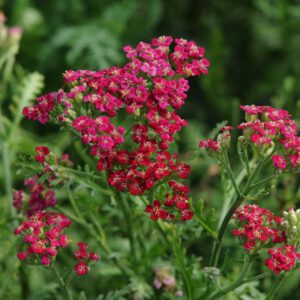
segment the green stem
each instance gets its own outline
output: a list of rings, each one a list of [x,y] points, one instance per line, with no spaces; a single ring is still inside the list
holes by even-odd
[[[172,242],[173,246],[173,250],[177,263],[178,267],[180,270],[184,281],[188,300],[192,300],[193,298],[192,291],[192,287],[189,276],[188,275],[185,267],[184,260],[185,256],[181,253],[179,247],[181,247],[181,242],[180,237],[179,237],[177,232],[175,231],[174,230]]]
[[[236,200],[231,206],[224,218],[221,225],[219,230],[217,239],[217,243],[214,243],[213,248],[213,252],[211,262],[213,267],[216,267],[218,263],[219,258],[222,247],[223,237],[227,226],[230,220],[232,215],[237,208],[241,205],[244,200],[246,195],[251,191],[251,186],[254,180],[262,167],[265,163],[266,160],[261,160],[257,165],[247,182],[246,185],[243,190],[242,193],[238,193],[239,189],[237,190],[235,189],[237,194],[237,198]]]
[[[68,197],[75,212],[78,218],[82,221],[84,221],[84,219],[81,213],[80,212],[80,211],[75,200],[71,191],[69,187],[67,189]]]
[[[251,185],[251,190],[257,189],[266,184],[273,181],[274,179],[278,178],[278,175],[273,175],[271,176],[266,178],[260,181],[256,182],[256,183]]]
[[[71,293],[66,283],[60,275],[55,265],[53,264],[51,267],[51,268],[53,271],[65,295],[67,300],[73,300],[72,294]]]
[[[217,232],[215,231],[200,218],[202,217],[196,216],[195,217],[195,218],[201,225],[206,231],[208,231],[211,236],[215,239],[217,238]]]
[[[241,285],[245,283],[244,279],[251,268],[253,263],[253,257],[249,258],[246,257],[245,259],[243,268],[240,275],[237,280],[228,286],[220,290],[213,293],[207,300],[214,300],[224,296],[228,293],[234,290],[240,286]]]
[[[282,272],[277,278],[275,282],[274,282],[265,299],[266,300],[270,300],[274,299],[274,297],[278,291],[282,284],[286,278],[288,274],[287,272]]]
[[[255,276],[249,277],[244,279],[242,283],[243,284],[254,281],[259,281],[257,280],[263,279],[269,277],[271,277],[271,273],[265,273]]]
[[[129,236],[130,247],[135,263],[137,260],[137,255],[135,247],[133,231],[132,224],[131,213],[129,210],[125,201],[120,193],[117,193],[117,202],[119,203],[124,216],[125,221],[127,225],[128,236]]]
[[[91,216],[90,220],[94,223],[92,224],[88,223],[85,219],[80,219],[74,215],[66,211],[60,207],[56,206],[56,208],[55,209],[64,214],[74,221],[81,225],[88,230],[89,234],[91,234],[98,242],[108,257],[110,255],[112,251],[111,250],[104,239],[103,240],[103,235],[95,224],[93,219]],[[114,257],[112,258],[111,258],[113,262],[120,270],[123,274],[123,275],[127,276],[128,274],[126,268],[122,266],[120,262]]]
[[[239,196],[240,198],[241,194],[240,190],[237,184],[231,167],[228,157],[227,152],[226,155],[224,157],[224,161],[222,160],[220,160],[223,166],[226,170],[229,176],[235,191],[237,195],[238,198]]]
[[[12,219],[15,219],[16,215],[15,209],[14,208],[12,204],[12,197],[13,199],[12,190],[12,179],[10,161],[10,157],[9,152],[8,145],[6,141],[2,140],[1,144],[2,152],[3,173],[4,177],[4,181],[5,191],[9,201],[10,205],[11,215]],[[0,131],[2,134],[4,133],[3,116],[1,108],[0,109]],[[16,227],[16,223],[14,220],[14,224]]]

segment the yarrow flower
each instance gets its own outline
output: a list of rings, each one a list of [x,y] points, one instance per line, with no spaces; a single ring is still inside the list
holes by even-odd
[[[71,222],[65,215],[52,212],[40,212],[30,216],[19,226],[15,230],[15,234],[23,237],[25,243],[28,245],[25,251],[17,253],[20,260],[25,260],[29,263],[34,264],[50,265],[57,255],[60,250],[67,247],[70,242],[68,236],[64,233],[64,229],[68,228],[71,224]]]
[[[46,208],[55,206],[57,204],[57,200],[55,190],[51,189],[53,180],[56,180],[56,185],[64,179],[58,179],[53,169],[53,166],[66,166],[70,167],[74,164],[70,159],[68,154],[64,154],[60,157],[56,157],[53,153],[51,153],[49,148],[44,146],[39,146],[35,148],[36,153],[35,160],[44,167],[43,168],[42,172],[32,177],[24,179],[24,189],[19,190],[15,190],[13,194],[13,205],[17,210],[21,212],[25,212],[28,216],[45,210]],[[48,164],[52,162],[52,165]]]
[[[36,161],[42,163],[44,162],[46,157],[50,152],[49,148],[45,146],[39,146],[35,148],[36,154],[36,158],[35,156]]]
[[[88,253],[88,245],[82,242],[80,242],[76,245],[78,246],[78,250],[75,251],[75,255],[74,258],[77,262],[74,267],[74,269],[79,276],[86,275],[89,271],[90,265],[92,262],[96,262],[100,259],[99,255],[93,252]]]
[[[242,142],[255,148],[262,154],[267,156],[270,152],[274,152],[271,158],[274,166],[279,171],[287,171],[285,170],[299,171],[300,163],[300,137],[296,135],[298,129],[295,121],[291,119],[290,115],[287,111],[280,109],[276,109],[269,106],[258,106],[252,105],[250,106],[241,106],[241,108],[246,114],[246,122],[240,124],[236,128],[243,130],[243,135],[239,137],[239,142]],[[225,126],[221,131],[216,140],[211,139],[199,141],[199,147],[207,150],[208,154],[218,159],[222,153],[227,151],[229,148],[231,137],[230,130],[234,129],[230,126]]]
[[[64,180],[57,177],[54,168],[62,166],[72,167],[73,163],[70,159],[68,154],[64,154],[60,157],[56,157],[46,146],[38,146],[36,149],[36,161],[43,166],[42,171],[38,174],[30,178],[24,179],[24,184],[30,193],[28,194],[23,190],[15,190],[13,197],[13,205],[18,211],[23,213],[25,220],[15,230],[15,235],[21,235],[28,246],[25,250],[18,253],[17,256],[21,261],[25,261],[30,264],[39,264],[48,266],[52,264],[60,251],[64,248],[68,247],[71,241],[68,236],[63,231],[70,226],[71,222],[66,215],[53,212],[45,211],[50,207],[54,206],[58,203],[54,192],[56,191],[49,189],[55,179],[58,184]],[[78,275],[84,275],[88,273],[91,262],[100,260],[100,256],[93,252],[87,253],[88,246],[82,242],[78,243],[79,250],[76,251],[74,257],[77,262],[74,269]]]
[[[238,128],[243,130],[243,135],[249,143],[263,151],[265,151],[271,148],[275,150],[275,154],[273,154],[272,159],[275,168],[279,170],[285,170],[289,168],[293,170],[299,170],[300,164],[300,137],[296,135],[298,129],[295,121],[291,119],[290,113],[282,109],[278,109],[268,106],[253,106],[241,106],[241,109],[245,111],[246,115],[246,123],[239,124]]]
[[[273,245],[279,243],[283,243],[285,240],[285,236],[283,232],[280,227],[280,225],[283,221],[283,219],[274,215],[272,212],[264,208],[254,205],[247,204],[243,207],[237,209],[232,217],[237,222],[238,228],[233,230],[232,233],[235,236],[239,237],[242,243],[244,248],[251,253],[255,253],[260,250],[264,248],[269,248]]]
[[[233,130],[233,126],[226,126],[222,128],[221,128],[216,140],[210,139],[205,140],[201,140],[199,143],[199,147],[201,148],[205,148],[207,151],[209,155],[218,157],[218,155],[223,153],[223,152],[228,150],[230,145],[231,139],[231,135],[230,131]]]
[[[75,71],[70,70],[64,73],[65,86],[57,92],[48,94],[37,98],[37,105],[24,108],[23,113],[28,119],[36,120],[44,124],[50,121],[68,126],[80,136],[83,144],[89,146],[91,155],[98,160],[97,166],[98,171],[108,171],[108,184],[120,191],[127,191],[133,195],[142,195],[146,191],[154,188],[157,183],[166,180],[174,180],[176,176],[182,179],[186,179],[190,171],[189,166],[179,162],[177,156],[168,151],[176,133],[188,123],[175,113],[185,102],[189,88],[187,78],[194,76],[199,76],[208,72],[209,62],[204,56],[205,50],[194,42],[181,39],[174,39],[168,35],[153,39],[151,43],[140,42],[136,47],[126,46],[123,49],[129,62],[123,67],[114,67],[100,71],[79,70]],[[188,205],[183,206],[175,201],[168,201],[168,210],[172,211],[169,215],[178,215],[181,220],[189,220],[193,214]],[[114,117],[125,113],[132,121],[132,130],[116,125]],[[132,142],[130,147],[127,146],[128,142],[125,138],[129,133]],[[87,110],[80,107],[91,107]],[[81,111],[86,111],[84,115],[80,114]],[[126,150],[122,147],[126,142]],[[175,204],[172,208],[170,203]]]
[[[37,174],[36,176],[30,178],[24,179],[24,184],[27,188],[29,192],[29,195],[24,192],[24,190],[18,190],[14,191],[13,198],[13,206],[19,211],[26,211],[26,214],[29,215],[35,214],[37,212],[42,211],[48,207],[56,206],[57,200],[54,190],[48,189],[43,183],[39,182]]]
[[[275,273],[279,273],[282,271],[289,271],[294,267],[298,258],[300,258],[300,253],[296,252],[296,245],[300,236],[298,230],[295,231],[295,227],[298,223],[297,216],[293,209],[290,210],[284,213],[284,219],[276,216],[270,211],[255,205],[246,204],[244,207],[237,209],[233,216],[239,227],[232,231],[233,235],[239,237],[245,249],[251,254],[256,254],[259,250],[268,249],[268,253],[271,257],[265,260],[265,263],[268,268]],[[280,244],[283,246],[276,246]]]
[[[284,245],[284,247],[273,248],[268,251],[268,252],[271,257],[272,258],[267,259],[265,262],[269,269],[276,273],[280,273],[282,271],[288,271],[294,268],[297,258],[300,258],[300,253],[296,253],[294,245]]]

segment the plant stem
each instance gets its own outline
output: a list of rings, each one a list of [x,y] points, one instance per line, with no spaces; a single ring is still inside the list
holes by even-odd
[[[240,275],[236,281],[228,286],[220,290],[213,293],[207,300],[214,300],[219,298],[234,290],[241,285],[245,283],[244,279],[251,268],[253,263],[253,257],[248,258],[246,257],[245,256],[244,265]]]
[[[92,224],[87,222],[81,214],[81,218],[71,214],[63,209],[57,206],[56,205],[56,210],[64,214],[74,221],[86,228],[91,235],[96,239],[104,251],[108,256],[110,255],[112,251],[111,250],[103,237],[102,231],[98,227],[95,223],[93,218],[92,215],[90,219],[92,222]],[[112,257],[114,258],[111,258],[113,262],[120,270],[123,274],[123,275],[128,276],[129,274],[124,266],[122,266],[120,262],[116,259],[118,258]]]
[[[68,197],[75,212],[78,218],[82,221],[84,221],[84,219],[80,212],[80,211],[75,200],[71,191],[69,187],[67,189]]]
[[[220,227],[218,234],[217,241],[213,246],[213,252],[211,260],[211,264],[214,268],[215,267],[217,266],[222,246],[223,238],[226,228],[230,220],[232,215],[237,208],[241,205],[247,195],[252,189],[252,184],[263,165],[268,161],[270,156],[269,156],[265,159],[260,160],[256,167],[248,179],[248,180],[242,192],[240,194],[239,189],[235,189],[237,194],[237,198],[236,200],[231,206],[224,218]],[[228,167],[230,171],[231,168]]]
[[[255,276],[249,277],[244,279],[242,283],[243,284],[250,282],[255,281],[269,277],[271,277],[272,274],[270,273],[265,273]]]
[[[265,300],[269,300],[274,299],[274,297],[278,291],[280,287],[286,278],[288,274],[287,272],[282,272],[277,278],[275,282],[274,282],[265,299]]]
[[[208,232],[215,240],[217,237],[217,232],[213,230],[210,226],[205,223],[199,216],[195,215],[195,218],[201,225],[207,232],[208,230]]]
[[[127,224],[127,229],[129,238],[130,246],[131,251],[135,262],[137,261],[137,255],[135,247],[133,232],[132,225],[131,217],[131,213],[128,208],[121,194],[119,193],[117,193],[118,203],[120,204],[124,217],[125,220]]]
[[[173,250],[178,267],[180,269],[181,273],[182,274],[186,289],[187,297],[188,300],[193,300],[192,289],[191,283],[185,267],[184,260],[185,256],[181,253],[180,254],[181,241],[176,230],[175,231],[174,229],[172,242],[173,246]]]
[[[274,179],[278,178],[278,175],[273,175],[271,176],[266,178],[262,180],[257,182],[257,183],[251,185],[251,190],[257,189],[258,188],[268,183],[273,181]]]
[[[231,167],[228,157],[227,152],[226,155],[224,157],[224,161],[222,160],[220,160],[222,164],[226,170],[229,176],[233,186],[238,198],[241,196],[241,193],[239,188],[237,184]]]
[[[66,283],[60,275],[55,265],[53,264],[51,267],[51,268],[56,276],[59,283],[65,295],[67,300],[73,300],[72,294],[71,293]]]

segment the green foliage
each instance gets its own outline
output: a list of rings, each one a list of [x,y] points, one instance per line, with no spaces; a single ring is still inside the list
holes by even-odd
[[[57,54],[56,49],[63,47],[68,47],[69,49],[66,55],[67,64],[76,68],[89,68],[95,70],[109,67],[113,63],[119,63],[121,58],[119,50],[120,45],[117,39],[106,29],[102,27],[101,23],[99,24],[93,24],[82,26],[67,27],[57,33],[53,38],[49,45],[49,47],[45,53],[45,57],[52,58]]]
[[[97,296],[96,300],[124,300],[128,299],[124,297],[132,292],[133,288],[132,284],[129,285],[124,287],[124,288],[114,291],[110,291],[108,294],[104,295],[102,294]]]

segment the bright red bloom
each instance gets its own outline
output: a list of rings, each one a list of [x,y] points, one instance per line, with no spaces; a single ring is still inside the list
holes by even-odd
[[[145,211],[151,215],[151,219],[155,221],[157,221],[159,219],[166,219],[168,215],[167,211],[160,209],[161,205],[161,202],[157,200],[156,199],[153,203],[153,205],[147,205]]]
[[[88,253],[88,246],[86,243],[80,242],[76,245],[78,246],[78,250],[75,251],[74,259],[78,262],[76,264],[74,267],[75,272],[76,270],[77,275],[84,275],[88,273],[91,262],[97,262],[100,258],[100,256],[94,252]]]
[[[272,160],[276,168],[280,169],[285,170],[287,166],[287,163],[284,157],[279,155],[274,155],[272,158]]]
[[[49,148],[45,146],[39,146],[35,148],[36,154],[36,158],[35,156],[36,161],[41,163],[45,162],[45,159],[46,157],[50,152]]]
[[[249,251],[255,250],[259,250],[266,247],[269,247],[277,243],[281,243],[285,241],[284,231],[281,231],[280,225],[283,221],[283,219],[274,215],[272,212],[264,208],[254,205],[247,204],[243,207],[236,210],[232,218],[237,220],[238,229],[235,229],[231,232],[234,236],[238,236],[243,244],[244,248]]]
[[[268,251],[268,252],[271,256],[271,258],[267,259],[265,262],[269,269],[276,273],[280,273],[282,271],[288,271],[292,269],[295,265],[296,261],[300,256],[300,254],[295,252],[295,246],[293,245],[286,245],[283,247],[273,248]]]
[[[62,233],[64,229],[70,226],[71,222],[66,216],[52,212],[40,212],[30,216],[18,227],[14,230],[16,235],[22,235],[27,246],[26,252],[19,252],[18,255],[19,260],[24,260],[28,258],[43,265],[50,265],[52,261],[56,256],[59,250],[66,247],[69,242],[68,237]]]
[[[84,262],[78,262],[74,267],[74,269],[79,276],[86,275],[88,273],[89,269],[87,266]]]

